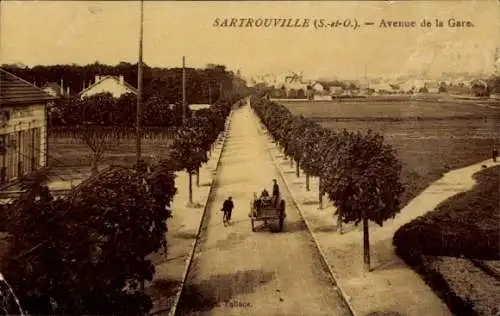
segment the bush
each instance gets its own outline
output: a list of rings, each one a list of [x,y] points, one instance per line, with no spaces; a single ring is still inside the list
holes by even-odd
[[[500,167],[494,167],[478,173],[475,177],[479,182],[473,190],[454,196],[440,204],[437,209],[404,225],[395,233],[393,242],[396,247],[396,251],[404,257],[413,257],[419,254],[434,256],[447,256],[462,257],[489,260],[500,260],[500,232],[497,227],[500,219],[499,208],[499,191],[498,193]]]

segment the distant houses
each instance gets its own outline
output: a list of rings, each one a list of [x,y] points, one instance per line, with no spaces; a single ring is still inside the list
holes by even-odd
[[[68,87],[67,86],[65,91],[64,87],[54,82],[49,82],[42,86],[42,90],[49,94],[50,95],[56,98],[69,98],[70,96],[70,88]]]
[[[94,83],[79,93],[79,97],[82,98],[87,97],[101,93],[112,93],[113,97],[118,98],[124,94],[131,93],[137,95],[137,90],[131,85],[124,81],[124,76],[112,76],[110,75],[106,76],[102,76],[96,75]]]
[[[319,80],[313,80],[311,81],[303,80],[302,75],[291,72],[280,77],[274,77],[267,86],[274,87],[268,95],[272,98],[305,99],[321,101],[322,100],[330,100],[335,98],[372,96],[381,95],[410,95],[417,94],[421,95],[426,94],[431,95],[446,94],[453,95],[485,97],[492,93],[484,80],[472,80],[468,77],[464,77],[456,79],[452,79],[452,77],[443,77],[439,79],[426,79],[406,78],[400,77],[392,79],[386,79],[378,78],[355,80],[335,80],[331,81]],[[496,97],[499,92],[495,92]]]

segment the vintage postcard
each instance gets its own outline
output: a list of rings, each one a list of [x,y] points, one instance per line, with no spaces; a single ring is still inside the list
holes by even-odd
[[[305,315],[414,316],[473,315],[500,316],[500,157],[500,3],[494,0],[472,1],[23,1],[0,1],[0,297],[4,315]]]

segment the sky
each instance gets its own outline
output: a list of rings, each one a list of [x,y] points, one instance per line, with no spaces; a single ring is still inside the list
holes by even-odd
[[[446,72],[492,72],[495,48],[500,45],[500,7],[496,0],[461,1],[361,2],[348,1],[278,2],[265,1],[197,2],[144,1],[144,62],[150,66],[169,67],[181,67],[182,55],[186,56],[186,66],[203,67],[208,63],[224,64],[233,71],[240,69],[244,75],[271,73],[277,74],[289,71],[303,72],[306,77],[356,77],[365,75],[390,76],[415,72],[431,77]],[[140,3],[135,1],[11,1],[0,1],[0,63],[21,63],[31,66],[38,64],[87,64],[97,61],[107,64],[116,64],[121,61],[136,63],[138,56],[138,46],[140,18]],[[360,23],[374,22],[374,26],[362,26],[355,30],[351,28],[261,28],[213,27],[215,18],[278,18],[309,19],[310,23],[316,19],[336,20],[355,19]],[[433,22],[437,18],[443,21],[444,27],[379,28],[380,20],[413,20],[419,25],[423,18]],[[449,18],[469,20],[475,25],[471,28],[452,28],[447,25]]]

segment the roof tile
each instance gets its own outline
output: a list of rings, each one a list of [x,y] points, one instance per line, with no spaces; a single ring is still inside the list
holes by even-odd
[[[47,101],[56,99],[41,89],[18,77],[0,68],[0,106],[20,104],[30,102],[43,101]]]

